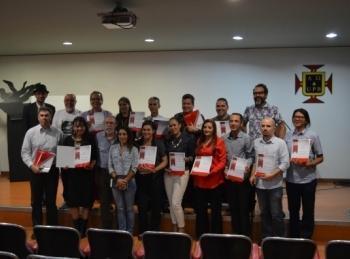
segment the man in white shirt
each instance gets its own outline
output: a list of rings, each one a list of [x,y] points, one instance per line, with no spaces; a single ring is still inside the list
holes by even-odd
[[[55,127],[61,130],[65,136],[68,136],[72,134],[72,122],[74,118],[81,115],[81,111],[75,108],[77,102],[76,100],[76,96],[73,94],[66,94],[64,98],[64,101],[65,109],[60,110],[55,113],[52,124]]]
[[[283,183],[283,172],[287,170],[289,166],[289,155],[287,146],[283,139],[278,138],[274,135],[276,127],[275,121],[269,117],[265,117],[261,122],[261,132],[262,136],[254,140],[254,147],[256,156],[256,160],[252,170],[250,181],[252,185],[256,184],[256,191],[261,214],[262,238],[273,236],[284,236],[284,215],[282,207]]]
[[[159,110],[161,106],[160,105],[160,99],[157,97],[153,96],[148,99],[148,107],[150,111],[150,116],[146,117],[145,120],[160,121],[168,121],[168,118],[165,117],[159,114]]]
[[[35,164],[34,161],[37,160],[37,152],[40,151],[47,154],[55,153],[56,155],[57,146],[62,139],[62,132],[58,129],[50,125],[51,121],[51,110],[47,107],[39,107],[38,117],[39,125],[32,127],[26,133],[23,142],[21,153],[22,160],[30,170],[31,203],[32,209],[32,220],[33,226],[43,224],[43,220],[42,205],[45,194],[46,199],[45,201],[47,218],[46,223],[49,225],[58,225],[58,220],[56,202],[56,197],[58,182],[58,170],[54,164],[52,164],[48,172],[44,172],[41,164]]]

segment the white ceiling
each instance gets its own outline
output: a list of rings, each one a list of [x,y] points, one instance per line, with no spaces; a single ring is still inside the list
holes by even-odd
[[[51,53],[71,53],[135,51],[214,49],[292,47],[350,46],[350,5],[348,0],[208,0],[123,0],[123,6],[136,14],[138,18],[136,28],[129,30],[107,30],[101,24],[101,19],[96,13],[112,11],[115,6],[115,0],[0,0],[0,55],[46,54]],[[338,32],[339,37],[332,40],[325,38],[325,34],[332,31]],[[232,41],[232,36],[237,34],[244,36],[244,41]],[[151,44],[144,43],[144,39],[149,37],[155,38],[155,42]],[[70,41],[74,44],[68,47],[62,45],[62,41]]]

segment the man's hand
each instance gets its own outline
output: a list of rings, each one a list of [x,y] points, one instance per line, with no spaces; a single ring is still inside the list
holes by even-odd
[[[33,172],[33,173],[37,173],[35,174],[40,173],[40,168],[37,166],[33,165],[32,164],[31,169]]]

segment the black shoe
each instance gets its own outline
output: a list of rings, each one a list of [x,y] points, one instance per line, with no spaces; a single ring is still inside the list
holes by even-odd
[[[60,208],[59,206],[59,210],[68,210],[69,208],[66,202],[64,202],[61,206]]]

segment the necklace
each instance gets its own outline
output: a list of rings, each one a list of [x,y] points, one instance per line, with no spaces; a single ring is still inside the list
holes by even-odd
[[[172,147],[172,148],[177,149],[180,145],[182,143],[182,139],[180,136],[178,139],[174,138],[170,141],[170,143]]]

